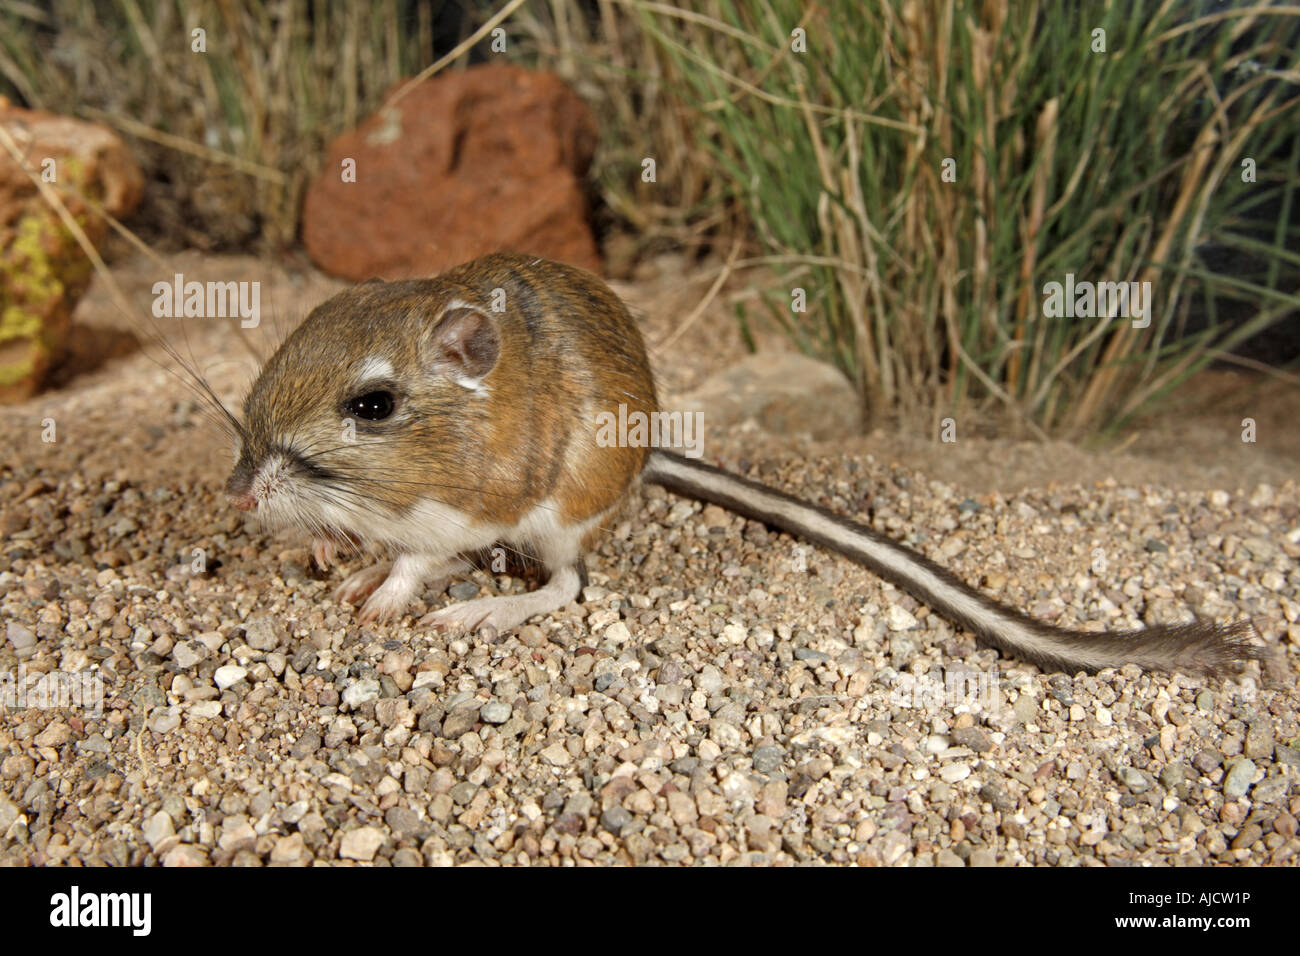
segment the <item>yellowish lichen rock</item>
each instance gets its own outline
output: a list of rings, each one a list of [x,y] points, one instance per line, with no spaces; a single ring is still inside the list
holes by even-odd
[[[47,372],[56,364],[70,333],[72,309],[90,281],[91,265],[75,238],[10,152],[0,147],[0,402],[22,401],[38,390]],[[112,216],[123,216],[138,204],[144,179],[131,153],[117,136],[102,126],[46,112],[21,109],[0,96],[0,124],[26,155],[25,165],[53,188],[92,242],[100,243],[108,225],[92,208],[96,203]]]

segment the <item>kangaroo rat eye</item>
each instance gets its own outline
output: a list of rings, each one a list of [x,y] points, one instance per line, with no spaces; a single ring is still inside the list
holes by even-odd
[[[394,397],[390,391],[373,391],[348,400],[344,406],[348,413],[358,418],[369,421],[379,421],[387,418],[393,413],[395,405]]]

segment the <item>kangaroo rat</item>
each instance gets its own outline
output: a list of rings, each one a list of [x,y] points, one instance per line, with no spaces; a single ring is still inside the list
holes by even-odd
[[[245,401],[237,461],[226,487],[234,502],[272,525],[294,524],[313,534],[316,559],[325,566],[344,548],[367,545],[392,559],[352,575],[336,591],[341,600],[360,601],[363,622],[398,617],[427,582],[469,567],[464,556],[500,544],[536,556],[550,576],[545,585],[525,595],[479,598],[432,613],[434,625],[505,630],[562,607],[579,596],[584,556],[640,477],[682,495],[713,503],[843,554],[903,589],[989,644],[1050,670],[1091,671],[1120,664],[1219,675],[1260,656],[1250,623],[1162,626],[1125,633],[1088,633],[1049,626],[983,595],[925,557],[853,521],[774,489],[671,452],[635,446],[605,447],[597,439],[597,417],[626,405],[629,414],[657,412],[656,390],[640,333],[622,301],[597,277],[557,262],[512,255],[490,255],[432,279],[360,284],[317,307],[268,360]]]

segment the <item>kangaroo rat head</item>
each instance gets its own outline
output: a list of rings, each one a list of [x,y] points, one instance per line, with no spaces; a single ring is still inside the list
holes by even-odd
[[[415,501],[430,496],[456,506],[467,483],[457,464],[473,453],[489,427],[487,398],[502,351],[502,339],[491,315],[457,296],[456,287],[434,280],[387,283],[371,281],[337,295],[315,309],[268,360],[245,401],[238,456],[226,488],[237,505],[273,525],[294,524],[326,538],[383,539]]]

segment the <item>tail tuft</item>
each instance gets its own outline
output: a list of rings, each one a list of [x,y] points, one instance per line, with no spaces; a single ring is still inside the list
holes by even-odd
[[[1003,645],[994,634],[989,641],[1013,653],[1017,652],[1045,669],[1095,671],[1131,663],[1148,670],[1159,670],[1223,678],[1239,673],[1249,661],[1267,659],[1267,650],[1256,641],[1257,633],[1249,621],[1220,624],[1208,620],[1181,625],[1161,625],[1136,631],[1104,633],[1061,630],[1039,623],[1035,629],[1041,634],[1041,642],[1028,642],[1021,647]]]
[[[1199,674],[1209,677],[1224,677],[1239,673],[1250,660],[1263,661],[1267,655],[1264,647],[1256,642],[1258,635],[1250,621],[1244,620],[1227,624],[1199,621],[1185,625],[1155,627],[1134,633],[1141,644],[1153,650],[1157,659],[1148,666],[1174,671]]]

